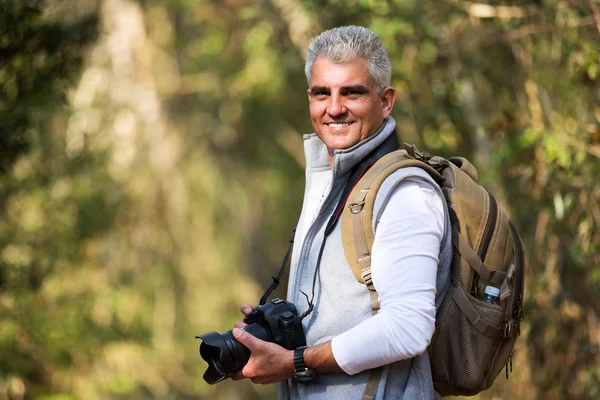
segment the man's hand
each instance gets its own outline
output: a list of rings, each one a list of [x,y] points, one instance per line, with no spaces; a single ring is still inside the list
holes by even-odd
[[[247,324],[240,320],[235,322],[233,331],[234,337],[251,351],[251,356],[248,362],[242,369],[237,371],[231,376],[232,380],[238,380],[248,378],[255,384],[267,384],[277,382],[292,377],[294,369],[293,362],[293,352],[285,349],[277,344],[263,341],[240,329]],[[250,315],[254,309],[250,304],[245,304],[240,307],[240,311],[246,316]]]
[[[242,344],[250,350],[251,356],[248,362],[242,369],[235,372],[231,377],[234,380],[238,380],[248,378],[255,384],[268,384],[278,382],[292,377],[294,372],[293,355],[293,351],[284,348],[274,343],[266,342],[257,338],[250,334],[236,327],[233,330],[234,337]]]
[[[234,322],[233,336],[242,344],[250,350],[251,356],[248,362],[242,369],[237,371],[231,376],[232,381],[248,378],[255,384],[268,384],[284,380],[292,377],[294,372],[293,350],[288,350],[274,343],[263,341],[240,329],[247,325],[241,320]],[[320,372],[343,372],[334,358],[330,341],[307,349],[304,354],[305,365]],[[240,311],[246,316],[252,314],[253,308],[250,304],[245,304],[240,307]]]
[[[247,316],[251,314],[253,309],[252,306],[248,304],[245,304],[240,307],[240,311],[246,316]],[[241,328],[247,325],[245,324],[243,320],[239,320],[235,322],[234,327],[237,328]]]

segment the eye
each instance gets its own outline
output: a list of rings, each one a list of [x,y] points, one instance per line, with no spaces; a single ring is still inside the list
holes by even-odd
[[[323,100],[327,98],[330,94],[329,91],[321,89],[315,89],[317,90],[312,90],[310,94],[312,98],[319,100]]]
[[[343,92],[343,95],[351,99],[355,99],[365,94],[365,91],[360,89],[361,88],[349,88]]]

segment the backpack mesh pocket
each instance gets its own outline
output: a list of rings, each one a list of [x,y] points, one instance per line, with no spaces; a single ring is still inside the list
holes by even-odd
[[[438,328],[435,333],[435,337],[429,350],[432,368],[433,378],[437,390],[444,395],[457,394],[467,395],[474,394],[486,389],[485,385],[486,377],[493,363],[501,338],[491,338],[480,332],[475,328],[464,314],[454,299],[453,295],[456,290],[464,290],[459,286],[452,285],[438,313]],[[479,315],[480,319],[489,325],[499,327],[503,318],[500,306],[486,303],[467,294],[467,298]]]

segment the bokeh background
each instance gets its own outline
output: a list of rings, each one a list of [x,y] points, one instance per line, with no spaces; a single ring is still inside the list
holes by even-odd
[[[310,132],[303,62],[309,38],[327,28],[347,24],[367,25],[380,35],[394,63],[393,83],[399,93],[394,113],[400,138],[436,154],[468,156],[480,170],[480,178],[516,222],[527,250],[525,320],[508,381],[502,372],[491,389],[476,399],[600,399],[600,2],[596,0],[523,0],[519,1],[401,0],[0,0],[0,400],[124,399],[275,399],[274,387],[227,381],[211,387],[201,379],[207,364],[198,356],[197,334],[231,329],[241,303],[255,303],[279,266],[300,210],[304,184],[302,134]]]

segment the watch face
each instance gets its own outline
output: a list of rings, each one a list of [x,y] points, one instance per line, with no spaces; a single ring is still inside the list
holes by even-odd
[[[302,382],[309,382],[313,380],[316,376],[315,370],[311,370],[307,368],[306,367],[304,371],[295,371],[294,373],[294,377],[297,381]]]

